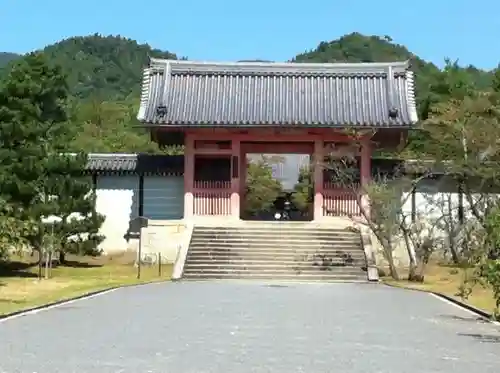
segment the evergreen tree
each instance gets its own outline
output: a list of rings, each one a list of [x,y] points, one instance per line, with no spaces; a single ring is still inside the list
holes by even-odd
[[[294,192],[292,197],[294,205],[300,210],[304,212],[308,210],[309,205],[313,202],[314,198],[314,189],[312,173],[310,167],[302,167],[299,172],[298,180],[294,187]]]
[[[87,219],[95,219],[95,214],[89,214],[90,207],[84,197],[92,191],[91,182],[82,183],[80,176],[87,157],[83,154],[75,156],[66,154],[67,146],[74,133],[67,117],[67,83],[59,67],[50,65],[41,54],[30,54],[15,64],[0,88],[0,192],[4,206],[2,210],[4,216],[23,223],[20,228],[22,235],[32,248],[41,253],[45,235],[48,229],[42,222],[42,217],[61,214],[66,216],[69,209],[75,208],[82,211]]]
[[[29,226],[30,230],[23,233],[30,245],[37,250],[41,249],[44,230],[40,218],[51,211],[51,204],[45,197],[44,191],[48,180],[47,170],[53,155],[58,153],[65,143],[64,139],[66,118],[64,105],[67,94],[66,84],[63,76],[57,67],[49,67],[44,58],[39,54],[31,54],[12,67],[0,90],[0,192],[13,217]]]
[[[255,216],[262,212],[269,211],[272,209],[274,202],[283,190],[283,188],[280,182],[273,178],[272,169],[266,161],[265,158],[256,162],[249,162],[247,170],[247,178],[245,200],[245,213],[251,216]]]
[[[97,245],[105,238],[99,234],[99,229],[104,221],[104,217],[95,211],[95,195],[90,177],[83,176],[82,171],[88,158],[83,154],[78,155],[71,155],[61,156],[53,160],[48,173],[52,175],[48,181],[46,194],[53,196],[53,207],[52,214],[58,217],[62,220],[54,224],[54,230],[59,246],[59,263],[65,264],[65,254],[69,253],[83,255],[98,255]]]

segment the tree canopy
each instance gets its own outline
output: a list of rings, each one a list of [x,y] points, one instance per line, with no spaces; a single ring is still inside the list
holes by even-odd
[[[24,244],[40,252],[46,253],[47,226],[45,220],[51,216],[55,216],[62,220],[56,230],[58,236],[61,240],[71,234],[80,233],[67,218],[73,211],[80,214],[80,225],[85,225],[85,231],[92,235],[91,240],[96,241],[95,237],[102,221],[94,211],[91,182],[82,177],[82,171],[87,159],[85,154],[72,155],[68,151],[69,140],[75,137],[75,129],[68,116],[68,93],[66,77],[57,65],[51,66],[44,55],[39,53],[32,53],[13,66],[0,86],[0,226],[10,229],[0,231],[0,253],[12,249],[9,245],[19,249]],[[61,251],[69,247],[60,245],[57,250]],[[52,250],[56,246],[52,243]]]
[[[4,67],[10,63],[12,61],[19,58],[20,57],[18,54],[6,52],[0,52],[0,69]]]

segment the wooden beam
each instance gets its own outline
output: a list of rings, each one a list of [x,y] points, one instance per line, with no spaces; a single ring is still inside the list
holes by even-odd
[[[139,177],[138,194],[138,217],[142,217],[144,213],[144,175],[140,173]]]

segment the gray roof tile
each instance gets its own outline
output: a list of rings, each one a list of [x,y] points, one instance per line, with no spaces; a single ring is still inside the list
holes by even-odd
[[[86,171],[93,172],[120,172],[143,173],[183,174],[184,164],[184,156],[155,155],[145,154],[116,154],[112,153],[106,154],[88,154],[88,161],[86,167]]]
[[[206,63],[152,59],[149,67],[145,69],[140,109],[138,119],[144,123],[154,125],[191,126],[279,126],[283,125],[329,127],[355,126],[360,127],[409,127],[418,121],[415,102],[414,77],[407,62],[340,64],[265,63],[259,62],[219,63]],[[391,117],[392,108],[398,113],[395,117]]]

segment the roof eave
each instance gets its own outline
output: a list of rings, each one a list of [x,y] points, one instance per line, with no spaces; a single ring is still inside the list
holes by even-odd
[[[144,127],[152,129],[157,128],[186,129],[214,127],[215,128],[230,128],[239,129],[262,128],[278,128],[283,127],[290,128],[290,127],[303,129],[312,128],[325,128],[340,129],[344,128],[357,129],[375,129],[379,130],[388,129],[412,129],[419,121],[399,124],[360,124],[356,125],[348,124],[336,124],[324,123],[320,124],[314,123],[306,123],[302,124],[286,123],[275,124],[265,123],[195,123],[164,121],[148,121],[146,120],[140,123],[142,123]]]

